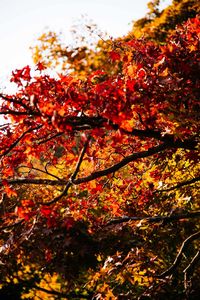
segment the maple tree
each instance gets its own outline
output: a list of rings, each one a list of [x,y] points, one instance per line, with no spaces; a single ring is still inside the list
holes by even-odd
[[[167,38],[171,35],[174,30],[176,26],[189,19],[194,17],[199,14],[200,10],[200,6],[198,1],[192,0],[173,0],[171,4],[161,11],[159,7],[160,1],[158,0],[153,0],[147,4],[149,10],[145,17],[140,19],[133,23],[133,27],[129,34],[127,38],[133,36],[138,38],[142,37],[142,36],[155,41],[161,43],[165,42]]]
[[[17,85],[18,91],[13,95],[1,94],[1,114],[6,121],[0,126],[1,188],[0,252],[1,268],[0,296],[6,299],[172,299],[197,299],[200,290],[198,272],[200,225],[199,221],[200,213],[198,193],[199,179],[198,157],[199,127],[199,105],[200,19],[196,17],[177,27],[164,46],[144,38],[120,39],[110,43],[101,63],[107,59],[106,68],[88,68],[82,73],[73,69],[67,76],[63,72],[55,77],[47,76],[45,63],[37,61],[35,73],[29,66],[13,72],[11,80]]]

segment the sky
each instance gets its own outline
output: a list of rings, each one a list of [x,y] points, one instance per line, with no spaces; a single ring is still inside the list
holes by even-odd
[[[147,3],[151,0],[0,0],[0,40],[1,44],[0,49],[0,89],[4,88],[12,70],[19,69],[27,65],[32,65],[30,46],[35,44],[38,37],[46,31],[50,30],[63,33],[67,44],[72,42],[72,36],[69,29],[85,14],[90,19],[94,21],[102,32],[107,32],[109,36],[115,37],[125,35],[131,28],[132,21],[144,16],[147,11]],[[161,3],[164,6],[172,2],[169,0],[162,0]]]

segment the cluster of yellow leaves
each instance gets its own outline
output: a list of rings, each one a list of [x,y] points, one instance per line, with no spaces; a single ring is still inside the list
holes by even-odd
[[[58,67],[59,63],[60,62],[56,59],[62,51],[61,42],[58,35],[54,32],[50,31],[46,33],[43,33],[38,39],[39,45],[34,46],[36,47],[31,47],[33,61],[36,65],[38,62],[42,62],[46,67],[54,67],[54,68]],[[51,59],[46,59],[45,57],[49,57]]]
[[[161,12],[152,14],[152,9],[149,5],[150,10],[145,17],[133,23],[133,28],[129,35],[130,37],[133,36],[137,38],[145,37],[161,42],[165,40],[167,36],[169,36],[175,28],[175,26],[181,23],[186,20],[190,17],[193,17],[200,12],[200,6],[198,1],[194,0],[182,0],[178,1],[174,0],[171,5],[170,5],[165,9]],[[156,7],[157,3],[153,5]]]
[[[54,296],[47,293],[41,290],[39,290],[39,288],[43,288],[49,291],[55,291],[60,292],[61,288],[61,283],[59,282],[59,278],[58,274],[54,273],[55,274],[51,275],[47,273],[47,274],[44,275],[43,278],[37,286],[38,286],[38,289],[34,289],[32,290],[28,293],[24,293],[22,297],[22,299],[26,299],[41,300],[39,299],[48,300],[54,300],[55,298]]]

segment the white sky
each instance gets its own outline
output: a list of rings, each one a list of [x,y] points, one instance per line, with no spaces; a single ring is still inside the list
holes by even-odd
[[[41,34],[49,29],[58,32],[62,31],[68,40],[72,39],[70,32],[71,27],[83,14],[87,14],[89,18],[93,20],[102,31],[106,31],[109,35],[114,37],[126,34],[131,28],[132,21],[144,16],[147,11],[147,3],[151,0],[0,0],[0,85],[0,90],[5,83],[5,78],[8,78],[12,70],[18,69],[32,63],[29,47],[34,44],[36,40]],[[161,4],[166,5],[172,2],[169,0],[162,0]]]

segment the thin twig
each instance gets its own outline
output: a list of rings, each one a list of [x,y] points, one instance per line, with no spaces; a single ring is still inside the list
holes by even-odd
[[[45,168],[46,174],[53,177],[59,179],[57,180],[61,180],[62,179],[57,176],[53,174],[48,171],[47,167],[49,164],[50,163],[46,163]]]
[[[163,278],[167,276],[172,274],[178,266],[180,263],[183,256],[183,252],[184,252],[191,242],[199,238],[200,236],[200,231],[197,232],[191,235],[186,239],[184,241],[182,244],[180,249],[173,263],[169,268],[159,275],[155,276],[158,278]]]
[[[88,137],[86,142],[85,143],[84,147],[83,147],[78,160],[76,165],[75,170],[71,177],[71,178],[72,184],[77,175],[80,169],[81,164],[83,160],[85,154],[90,140],[91,138],[92,137]]]
[[[186,290],[188,286],[189,279],[193,273],[195,267],[200,259],[200,250],[198,250],[188,265],[184,270],[183,272],[184,274],[184,286]]]
[[[35,284],[32,288],[42,291],[50,295],[53,295],[58,296],[62,298],[68,299],[80,297],[80,299],[91,299],[91,295],[89,294],[87,295],[79,293],[73,292],[69,293],[69,294],[61,292],[60,292],[53,290],[48,290]]]
[[[190,179],[191,180],[188,180],[181,182],[176,185],[166,189],[163,189],[155,191],[154,193],[164,192],[168,192],[182,187],[188,185],[195,183],[199,181],[200,181],[200,176],[198,176],[198,177]]]
[[[42,204],[46,205],[50,205],[57,202],[58,201],[64,196],[66,196],[70,187],[74,184],[74,181],[80,169],[81,164],[82,162],[87,149],[88,144],[90,139],[90,137],[89,136],[81,152],[76,165],[75,170],[71,176],[70,177],[64,189],[61,194],[56,197],[50,201]]]
[[[46,174],[57,179],[58,180],[62,180],[62,179],[55,175],[50,173],[50,171],[49,173],[47,169],[45,165],[45,171],[39,168],[35,167],[31,166],[33,167],[29,167],[24,165],[20,165],[18,168],[18,169],[22,168],[26,168],[29,169],[29,172],[32,170],[38,171],[42,173]]]
[[[1,158],[9,153],[19,142],[23,139],[26,134],[33,131],[38,129],[42,127],[44,125],[39,125],[39,126],[32,128],[32,127],[27,130],[21,134],[21,136],[14,141],[0,156],[0,158]]]
[[[11,98],[8,97],[2,94],[0,94],[0,97],[8,102],[16,104],[21,106],[27,110],[30,111],[30,109],[26,104],[22,102],[23,99],[19,99],[21,100],[21,102],[18,100]]]
[[[23,219],[19,220],[19,221],[12,224],[1,226],[0,225],[0,230],[3,230],[12,228],[23,223],[25,221]]]
[[[64,134],[62,133],[64,132],[60,132],[58,133],[57,133],[39,142],[38,141],[38,145],[40,145],[46,143],[51,140]]]

